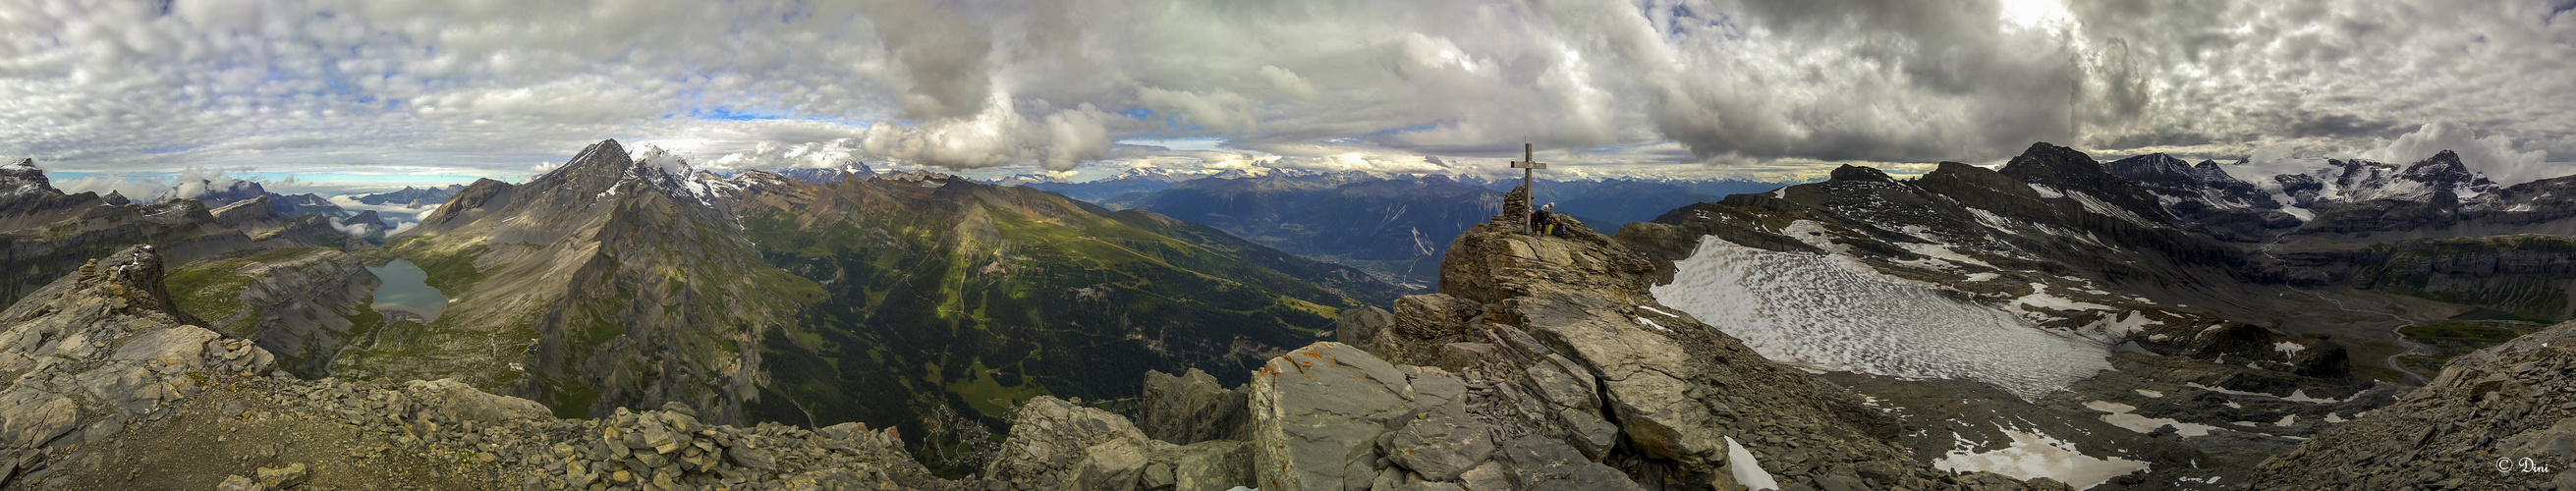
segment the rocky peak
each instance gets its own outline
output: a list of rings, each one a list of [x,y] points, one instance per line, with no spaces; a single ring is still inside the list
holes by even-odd
[[[2103,165],[2080,151],[2039,141],[2023,153],[2010,160],[1999,172],[2007,177],[2047,189],[2043,192],[2058,192],[2089,197],[2154,221],[2168,215],[2154,196],[2130,181],[2107,171]],[[2163,168],[2162,160],[2171,158],[2158,155],[2158,164],[2139,164],[2143,166]]]
[[[60,191],[52,187],[48,178],[34,163],[31,158],[0,166],[0,194],[11,195],[20,195],[34,193],[60,194]]]
[[[217,223],[226,226],[235,226],[252,221],[275,218],[277,214],[269,196],[263,196],[226,205],[211,211]]]
[[[2208,161],[2193,165],[2164,154],[2158,153],[2122,159],[2105,164],[2104,169],[2111,174],[2128,180],[2151,195],[2167,213],[2212,235],[2227,240],[2259,240],[2270,235],[2269,231],[2296,225],[2296,217],[2277,212],[2281,204],[2267,191],[2253,184],[2234,178],[2214,162]]]
[[[1894,182],[1892,178],[1879,169],[1846,164],[1838,167],[1829,173],[1829,179],[1837,181],[1859,181]]]
[[[379,229],[386,228],[387,226],[379,214],[374,210],[365,210],[343,221],[344,224],[369,227]]]
[[[2465,198],[2492,191],[2498,186],[2481,174],[2469,170],[2454,151],[2444,150],[2431,157],[2408,166],[2400,178],[2422,183],[2435,192],[2448,191]]]
[[[547,173],[518,186],[520,196],[510,207],[517,210],[525,206],[541,213],[588,208],[590,204],[613,198],[641,193],[658,194],[682,203],[693,203],[705,208],[713,208],[713,193],[701,180],[693,178],[695,171],[685,160],[664,149],[649,146],[632,153],[612,138],[586,147],[564,164]]]
[[[105,204],[119,206],[132,204],[132,200],[117,191],[112,190],[109,194],[102,198]]]
[[[2103,165],[2105,170],[2111,174],[2139,181],[2156,181],[2199,182],[2204,178],[2186,162],[2162,153],[2156,153],[2117,160]]]

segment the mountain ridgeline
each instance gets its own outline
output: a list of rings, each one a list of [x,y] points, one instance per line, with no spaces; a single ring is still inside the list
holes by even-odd
[[[1504,192],[1522,183],[1520,179],[1486,179],[1458,176],[1272,170],[1260,173],[1232,171],[1203,176],[1133,171],[1106,179],[1081,183],[1035,182],[1016,185],[1060,192],[1111,207],[1145,209],[1187,221],[1206,224],[1283,251],[1360,268],[1424,291],[1438,281],[1436,267],[1448,248],[1450,238],[1500,211]],[[1717,199],[1701,191],[1766,191],[1780,184],[1733,181],[1649,181],[1625,179],[1565,181],[1539,180],[1536,202],[1558,204],[1557,210],[1585,223],[1607,227],[1626,222],[1648,220],[1678,206]]]
[[[1239,377],[1263,359],[1313,340],[1344,309],[1390,301],[1395,290],[1357,271],[1292,256],[1203,227],[1139,210],[1116,212],[1033,189],[993,186],[936,174],[902,173],[816,183],[758,170],[723,180],[656,151],[633,157],[614,140],[594,144],[551,172],[517,185],[485,180],[468,185],[413,229],[364,254],[375,261],[407,260],[429,272],[429,283],[452,299],[445,312],[427,325],[398,321],[331,364],[332,374],[354,379],[458,379],[476,387],[536,399],[565,416],[604,415],[616,408],[686,402],[710,422],[776,421],[819,426],[851,421],[902,423],[905,437],[921,442],[925,418],[962,414],[965,421],[997,425],[1012,403],[1042,394],[1100,399],[1134,396],[1136,372],[1196,368]]]

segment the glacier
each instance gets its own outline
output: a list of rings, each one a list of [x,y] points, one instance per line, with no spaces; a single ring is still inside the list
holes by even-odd
[[[1739,339],[1769,360],[1821,369],[1900,377],[1974,380],[1996,386],[2027,400],[2035,400],[2108,368],[2109,343],[2046,330],[2013,313],[1952,298],[1925,284],[1885,275],[1844,256],[1762,250],[1707,236],[1691,257],[1677,262],[1673,281],[1650,289],[1659,302],[1687,313]]]

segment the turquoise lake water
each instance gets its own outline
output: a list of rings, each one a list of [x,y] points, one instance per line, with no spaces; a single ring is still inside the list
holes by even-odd
[[[424,318],[423,323],[436,319],[444,309],[448,300],[441,292],[425,284],[426,272],[405,260],[395,260],[384,266],[366,268],[381,279],[382,283],[374,293],[373,309],[390,314],[397,311],[411,313]]]

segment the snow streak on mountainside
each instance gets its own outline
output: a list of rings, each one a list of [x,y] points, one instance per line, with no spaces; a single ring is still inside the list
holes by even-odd
[[[1977,380],[2001,387],[2024,399],[2036,399],[2110,367],[2104,357],[2108,348],[2104,342],[2055,334],[2005,311],[1952,299],[1926,286],[1889,276],[1833,256],[1761,250],[1710,236],[1703,239],[1696,254],[1677,263],[1672,283],[1651,288],[1659,301],[1708,320],[1771,360],[1826,369],[1903,377]]]

